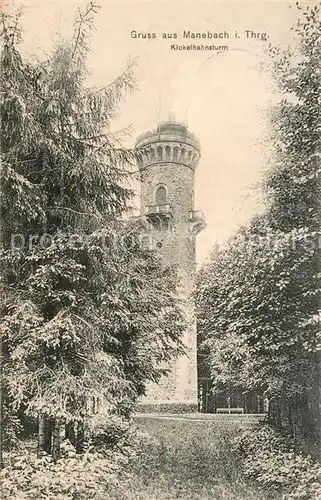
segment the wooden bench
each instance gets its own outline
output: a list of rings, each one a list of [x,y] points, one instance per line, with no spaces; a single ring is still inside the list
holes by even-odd
[[[234,413],[244,414],[244,408],[235,408],[229,407],[231,408],[217,408],[216,411],[217,414],[227,414],[225,413],[229,414]]]

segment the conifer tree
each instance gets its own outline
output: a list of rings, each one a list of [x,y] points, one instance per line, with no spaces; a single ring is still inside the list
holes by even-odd
[[[13,17],[2,14],[2,33],[4,44],[1,61],[2,171],[2,273],[3,277],[2,324],[5,399],[11,407],[25,406],[27,413],[39,417],[39,453],[50,452],[56,459],[59,455],[60,429],[66,426],[68,436],[81,452],[86,418],[99,407],[108,412],[128,413],[149,380],[158,380],[161,374],[161,361],[179,352],[183,321],[175,293],[176,280],[174,271],[164,268],[156,255],[140,245],[140,234],[145,230],[141,223],[123,221],[128,214],[132,193],[128,186],[136,167],[134,152],[121,146],[122,133],[112,133],[110,126],[126,94],[134,89],[133,64],[129,64],[121,75],[109,84],[100,88],[89,88],[86,82],[89,39],[98,8],[90,2],[84,12],[78,12],[72,39],[58,43],[49,58],[34,64],[24,61],[19,52],[21,38],[20,13]]]

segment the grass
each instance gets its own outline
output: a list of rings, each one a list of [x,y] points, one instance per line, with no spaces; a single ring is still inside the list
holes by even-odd
[[[131,477],[120,497],[126,500],[171,500],[175,499],[194,500],[268,500],[267,496],[255,486],[246,481],[240,471],[237,457],[231,448],[231,440],[243,426],[250,424],[243,421],[224,419],[198,421],[194,420],[157,419],[143,416],[136,420],[140,430],[148,434],[149,438],[145,441],[138,459],[133,465],[131,471]]]

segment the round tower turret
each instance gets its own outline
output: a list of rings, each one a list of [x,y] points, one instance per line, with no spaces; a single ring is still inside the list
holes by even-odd
[[[200,144],[198,139],[195,135],[188,131],[186,126],[180,123],[168,122],[161,122],[155,131],[149,131],[139,136],[134,147],[141,150],[142,154],[139,164],[140,171],[155,164],[171,162],[175,164],[188,166],[194,172],[200,158]]]

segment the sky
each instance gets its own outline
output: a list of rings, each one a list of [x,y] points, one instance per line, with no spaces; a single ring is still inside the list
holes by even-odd
[[[292,34],[290,29],[299,15],[293,3],[276,1],[236,2],[225,1],[189,2],[182,0],[178,2],[97,1],[101,8],[96,19],[96,30],[93,34],[89,63],[91,85],[102,85],[111,81],[124,69],[129,58],[136,59],[135,77],[139,88],[122,103],[120,116],[114,124],[114,130],[131,125],[133,132],[125,144],[132,148],[138,135],[157,126],[158,121],[168,119],[170,113],[174,113],[177,121],[184,121],[201,142],[202,155],[195,177],[195,208],[203,211],[208,226],[197,238],[197,263],[202,264],[214,243],[226,239],[255,213],[262,210],[261,197],[256,188],[266,167],[266,140],[268,128],[268,110],[275,100],[272,83],[262,68],[266,60],[265,51],[269,42],[285,45],[291,42]],[[78,7],[83,8],[87,2],[58,1],[52,2],[25,0],[9,4],[24,5],[25,9],[22,23],[24,30],[23,52],[27,55],[49,53],[57,36],[71,36],[73,14]],[[181,45],[193,43],[228,45],[228,51],[177,51],[169,49],[173,42]],[[184,30],[194,32],[228,32],[231,38],[218,40],[190,40],[182,38]],[[156,33],[156,39],[133,38],[132,31],[144,33]],[[163,39],[161,33],[177,33],[178,39]],[[267,33],[266,40],[262,40],[256,33]],[[235,39],[235,30],[239,37]]]

